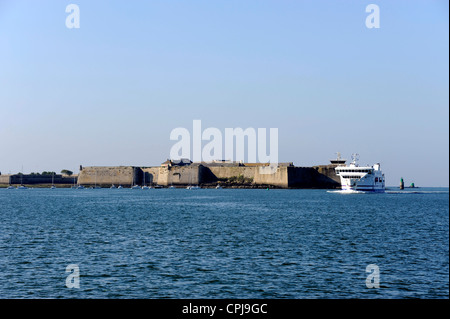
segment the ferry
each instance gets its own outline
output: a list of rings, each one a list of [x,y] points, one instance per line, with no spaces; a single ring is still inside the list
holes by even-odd
[[[359,154],[352,154],[352,162],[348,165],[340,163],[338,165],[335,169],[336,175],[340,177],[341,183],[341,187],[343,191],[351,191],[374,192],[385,193],[385,177],[380,168],[380,164],[378,162],[372,166],[359,166],[357,162],[359,158]]]

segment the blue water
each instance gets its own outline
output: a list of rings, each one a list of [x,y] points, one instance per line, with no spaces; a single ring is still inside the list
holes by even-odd
[[[449,298],[449,188],[418,188],[413,192],[407,191],[382,194],[342,194],[318,190],[276,190],[214,189],[88,190],[56,189],[0,190],[0,298]],[[79,265],[79,288],[66,288],[66,267],[69,263]],[[370,263],[379,267],[379,288],[368,288],[366,267]]]

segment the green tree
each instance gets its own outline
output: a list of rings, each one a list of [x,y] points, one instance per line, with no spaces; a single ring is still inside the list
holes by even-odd
[[[69,176],[70,176],[74,173],[72,171],[65,169],[64,168],[61,172],[61,174]]]

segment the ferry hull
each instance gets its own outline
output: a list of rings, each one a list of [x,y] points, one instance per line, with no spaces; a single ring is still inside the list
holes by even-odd
[[[385,189],[383,188],[379,188],[371,186],[342,186],[342,190],[352,192],[352,191],[359,192],[363,192],[380,193],[384,193],[385,191]]]

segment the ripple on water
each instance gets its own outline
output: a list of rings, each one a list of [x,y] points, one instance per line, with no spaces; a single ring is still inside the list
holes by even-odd
[[[229,190],[219,193],[215,190],[200,190],[196,193],[183,190],[144,192],[123,192],[109,189],[92,191],[35,189],[31,192],[8,192],[0,190],[0,248],[0,296],[8,298],[448,298],[448,245],[449,213],[448,190],[426,190],[413,194],[394,193],[371,195],[330,193],[323,190]],[[69,264],[79,264],[81,288],[77,290],[65,288],[66,268]],[[365,284],[368,264],[376,264],[380,271],[380,289],[368,289]]]

